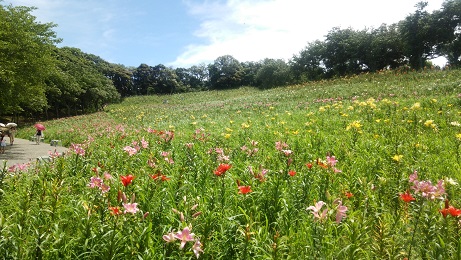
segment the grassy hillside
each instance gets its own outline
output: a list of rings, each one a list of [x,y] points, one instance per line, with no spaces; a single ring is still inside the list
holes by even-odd
[[[250,88],[182,94],[167,96],[133,97],[120,104],[107,106],[101,113],[46,122],[46,139],[61,139],[72,152],[49,163],[24,170],[14,167],[3,171],[1,185],[0,254],[6,258],[105,258],[186,259],[199,257],[205,259],[316,259],[459,258],[461,254],[459,217],[461,213],[459,152],[461,141],[461,71],[428,71],[421,73],[387,72],[261,91]],[[20,128],[18,138],[33,135],[33,127]]]

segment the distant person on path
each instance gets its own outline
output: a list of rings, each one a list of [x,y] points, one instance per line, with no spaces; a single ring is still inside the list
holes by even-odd
[[[39,145],[41,140],[42,132],[41,130],[37,129],[36,136],[36,144],[37,144]]]
[[[16,127],[11,127],[9,131],[10,145],[13,145],[14,141],[14,137],[16,132]]]
[[[6,141],[3,135],[1,136],[0,145],[0,153],[3,154],[5,153],[6,143]]]

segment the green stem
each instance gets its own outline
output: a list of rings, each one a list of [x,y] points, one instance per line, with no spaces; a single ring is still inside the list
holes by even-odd
[[[221,196],[221,209],[222,213],[224,213],[225,197],[225,181],[224,176],[220,179],[222,179]]]
[[[421,216],[422,208],[423,210],[424,201],[425,200],[421,199],[421,203],[419,205],[419,210],[418,210],[416,219],[414,225],[413,232],[412,236],[409,250],[408,255],[408,259],[411,259],[411,254],[415,237],[415,236],[419,222]]]

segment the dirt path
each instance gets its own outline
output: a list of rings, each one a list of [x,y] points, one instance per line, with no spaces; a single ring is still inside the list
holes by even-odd
[[[14,145],[9,145],[9,140],[6,136],[7,146],[4,154],[0,154],[0,167],[4,166],[3,165],[4,161],[6,161],[8,167],[19,163],[21,164],[31,162],[36,162],[38,158],[43,157],[47,157],[50,151],[60,153],[67,152],[68,149],[66,147],[58,146],[52,146],[46,143],[40,143],[38,146],[36,143],[29,140],[15,138]]]

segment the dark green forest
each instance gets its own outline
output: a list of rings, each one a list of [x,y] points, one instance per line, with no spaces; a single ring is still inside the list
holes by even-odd
[[[140,95],[161,95],[185,92],[228,89],[244,86],[251,86],[264,89],[321,80],[386,70],[412,70],[435,69],[429,60],[443,56],[448,60],[448,66],[442,69],[456,69],[461,67],[461,0],[446,0],[439,9],[432,12],[425,11],[428,2],[420,2],[415,7],[415,11],[397,23],[359,30],[352,28],[333,28],[327,32],[324,39],[311,42],[287,61],[280,59],[265,59],[257,62],[239,61],[230,55],[219,56],[210,64],[198,64],[188,68],[173,68],[160,64],[153,66],[141,63],[138,67],[127,67],[121,64],[109,63],[102,58],[73,47],[58,47],[61,40],[53,30],[57,25],[53,23],[39,23],[31,13],[36,7],[4,5],[0,4],[0,85],[1,91],[0,118],[8,118],[16,122],[20,119],[50,119],[78,115],[100,111],[106,104],[119,102],[126,97]]]

